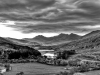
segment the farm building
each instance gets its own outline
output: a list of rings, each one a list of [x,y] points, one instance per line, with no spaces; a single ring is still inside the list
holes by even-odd
[[[57,55],[53,53],[46,53],[41,56],[46,56],[48,58],[56,58]]]

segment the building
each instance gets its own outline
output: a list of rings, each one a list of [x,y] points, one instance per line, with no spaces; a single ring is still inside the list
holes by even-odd
[[[0,65],[0,73],[5,73],[6,72],[6,68],[5,67],[1,67]]]
[[[56,56],[58,56],[53,53],[46,53],[41,56],[46,56],[48,58],[56,58]]]

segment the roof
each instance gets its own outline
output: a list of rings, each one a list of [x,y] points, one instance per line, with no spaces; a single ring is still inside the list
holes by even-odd
[[[53,50],[37,50],[41,52],[44,51],[55,51]]]
[[[45,56],[56,56],[52,53],[47,53],[45,54],[43,55]]]

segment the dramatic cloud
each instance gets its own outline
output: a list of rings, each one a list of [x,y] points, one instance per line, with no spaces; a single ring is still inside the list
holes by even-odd
[[[66,33],[70,32],[81,33],[86,33],[93,30],[99,30],[100,28],[100,0],[0,0],[0,20],[7,21],[8,21],[14,24],[10,24],[7,22],[9,24],[2,24],[8,27],[14,28],[15,31],[20,31],[24,33],[58,33],[62,33],[62,32]]]

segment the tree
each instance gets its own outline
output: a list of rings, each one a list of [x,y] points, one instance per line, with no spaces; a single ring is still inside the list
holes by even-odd
[[[76,54],[75,50],[71,50],[67,51],[65,50],[63,51],[61,53],[61,51],[57,53],[57,59],[67,59],[72,55]]]

